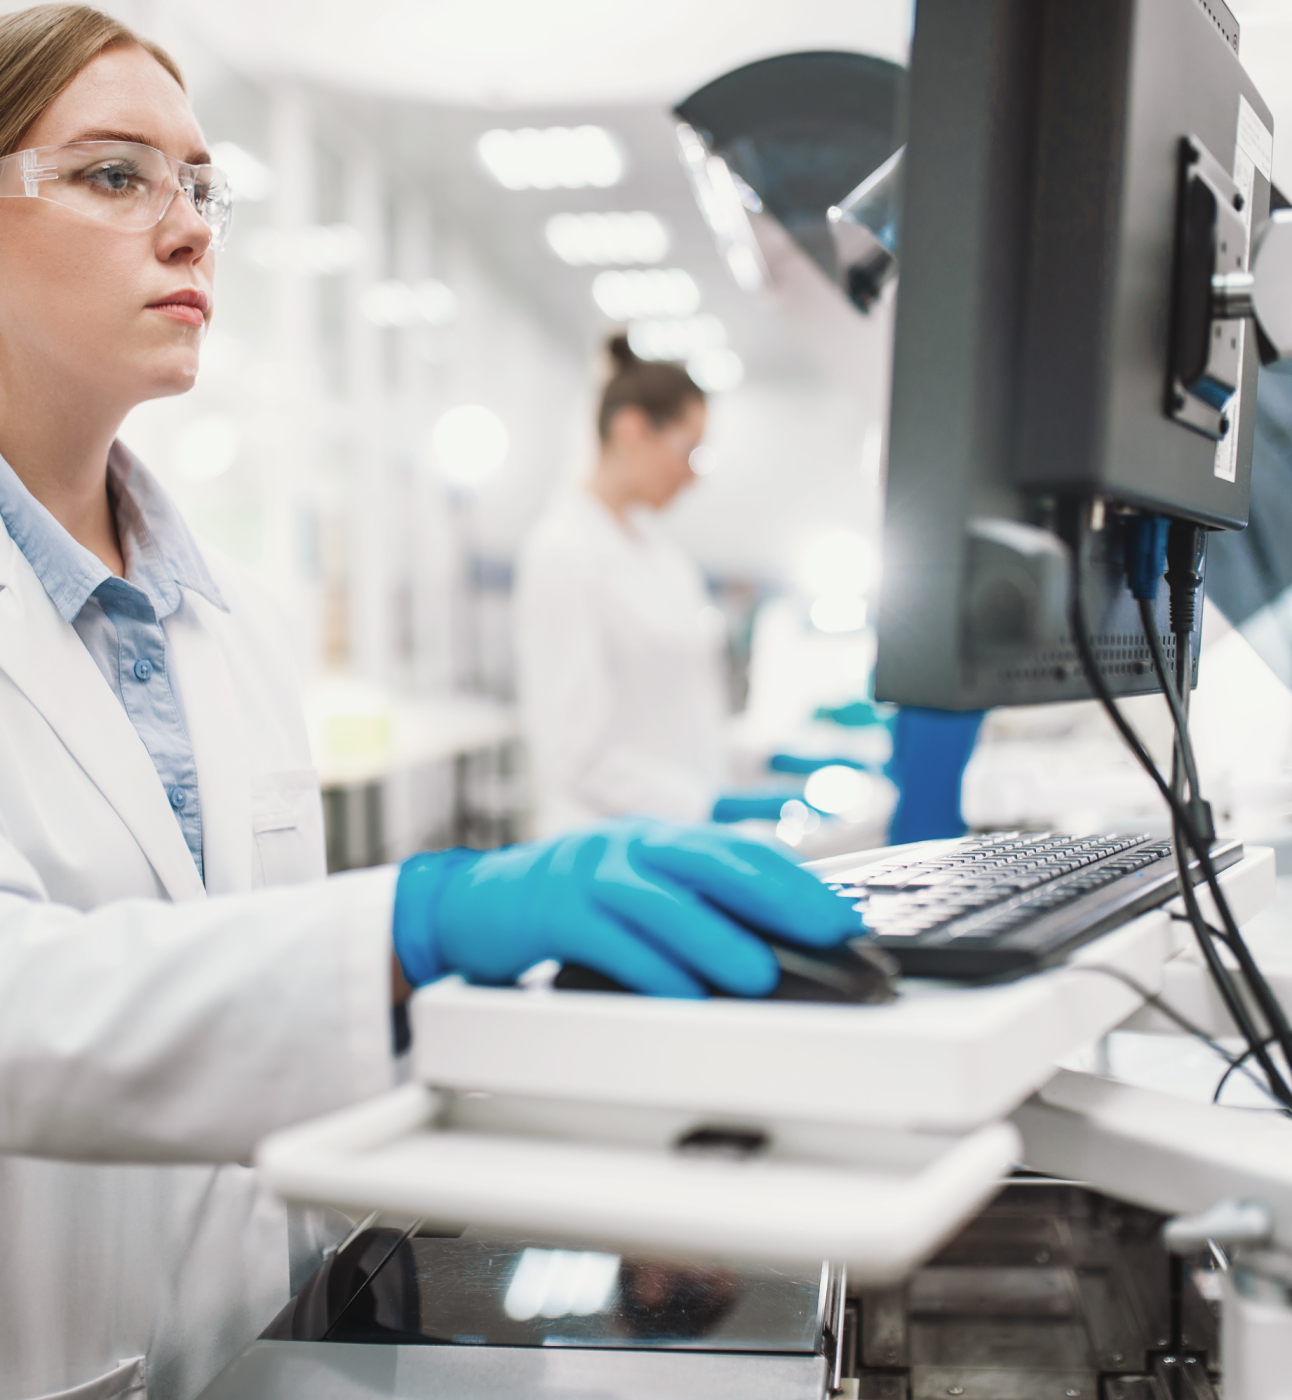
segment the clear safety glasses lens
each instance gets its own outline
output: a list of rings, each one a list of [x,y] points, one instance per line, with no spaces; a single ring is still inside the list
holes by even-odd
[[[145,145],[125,142],[93,141],[66,145],[28,149],[0,158],[0,197],[35,197],[50,201],[125,231],[143,231],[155,227],[165,216],[177,194],[183,193],[212,232],[211,247],[218,252],[225,244],[232,216],[232,195],[226,175],[214,166],[185,164]]]

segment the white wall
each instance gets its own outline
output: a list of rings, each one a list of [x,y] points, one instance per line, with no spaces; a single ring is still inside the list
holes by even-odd
[[[1274,181],[1292,199],[1292,7],[1287,0],[1229,0],[1241,26],[1240,58],[1271,109],[1274,121]]]

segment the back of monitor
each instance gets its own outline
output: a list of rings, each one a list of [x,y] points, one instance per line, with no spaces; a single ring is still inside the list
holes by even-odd
[[[1084,698],[1091,693],[1069,631],[1070,559],[1059,523],[1074,502],[1093,518],[1086,601],[1097,655],[1116,694],[1157,689],[1124,566],[1124,523],[1135,511],[1169,515],[1219,529],[1246,524],[1257,355],[1238,328],[1239,387],[1225,411],[1182,422],[1169,403],[1181,148],[1193,136],[1226,170],[1247,165],[1240,116],[1269,133],[1270,114],[1237,59],[1237,28],[1224,5],[1196,0],[921,0],[913,47],[876,688],[878,699],[952,710]],[[1264,218],[1270,197],[1267,175],[1249,168],[1244,229]],[[1172,648],[1163,589],[1158,624]]]

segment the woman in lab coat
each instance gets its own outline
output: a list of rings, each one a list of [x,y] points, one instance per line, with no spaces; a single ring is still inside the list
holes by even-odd
[[[600,817],[633,812],[688,822],[709,818],[722,783],[724,742],[723,624],[696,565],[660,531],[653,517],[695,480],[690,459],[705,435],[705,395],[680,366],[638,360],[622,335],[608,343],[614,371],[603,389],[598,416],[600,447],[595,471],[585,485],[560,497],[527,539],[519,561],[516,596],[516,628],[523,723],[535,766],[540,832],[558,832]]]
[[[106,16],[80,6],[48,6],[0,17],[0,1400],[187,1399],[287,1301],[290,1263],[308,1261],[308,1221],[290,1217],[244,1165],[265,1132],[381,1092],[392,1083],[391,1003],[446,970],[501,983],[545,957],[577,958],[640,990],[698,996],[706,983],[756,995],[776,982],[750,924],[815,942],[841,904],[804,872],[701,831],[623,825],[552,844],[415,857],[401,866],[324,880],[321,807],[291,667],[291,642],[267,601],[229,564],[199,548],[160,487],[114,436],[134,404],[191,388],[214,299],[214,260],[230,209],[172,60]]]

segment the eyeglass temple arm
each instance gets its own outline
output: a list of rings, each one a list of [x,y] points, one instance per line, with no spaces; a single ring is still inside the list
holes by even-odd
[[[59,179],[57,166],[52,164],[40,165],[37,150],[29,149],[22,152],[21,168],[25,195],[35,198],[38,194],[38,183],[45,181]]]

